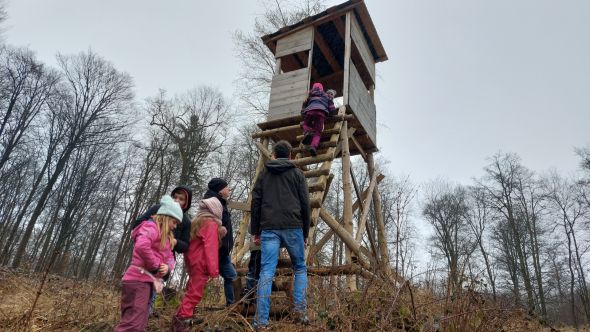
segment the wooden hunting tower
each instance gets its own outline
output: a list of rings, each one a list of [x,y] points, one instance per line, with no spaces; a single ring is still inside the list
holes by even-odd
[[[270,121],[299,116],[302,104],[313,83],[320,82],[327,88],[335,89],[347,108],[347,113],[354,114],[354,120],[348,124],[356,129],[354,136],[365,152],[376,151],[376,109],[374,101],[375,77],[375,63],[387,60],[387,56],[363,1],[348,1],[290,26],[285,27],[274,33],[262,37],[263,42],[274,53],[276,61],[275,74],[272,80],[268,120]],[[284,132],[284,138],[293,144],[297,144],[294,136]],[[351,149],[351,154],[358,154],[358,149],[354,145]]]
[[[340,274],[368,276],[373,273],[386,271],[385,275],[398,277],[389,267],[386,235],[377,184],[385,177],[375,168],[373,153],[377,151],[376,130],[376,109],[374,101],[375,77],[375,64],[388,59],[363,0],[351,0],[262,37],[263,42],[274,53],[276,61],[275,74],[272,81],[267,122],[257,124],[261,130],[252,136],[261,154],[252,186],[267,160],[271,158],[269,143],[287,139],[293,146],[295,155],[292,162],[303,171],[308,181],[311,205],[310,245],[306,251],[309,273],[319,275]],[[330,88],[336,90],[340,103],[337,116],[327,119],[317,156],[312,157],[300,143],[303,137],[300,110],[311,86],[314,82],[321,82],[326,89]],[[333,159],[341,158],[343,202],[342,215],[334,217],[323,205],[333,177],[331,172]],[[248,249],[247,232],[250,219],[249,213],[251,197],[245,202],[230,202],[230,208],[243,209],[243,217],[237,233],[232,259],[239,267]],[[346,266],[323,266],[315,257],[334,236],[338,236],[346,246]],[[366,163],[370,180],[365,188],[361,187],[352,171],[350,159],[351,155],[360,155]],[[316,234],[315,230],[320,218],[330,227],[322,234]],[[288,273],[279,263],[277,274]],[[355,288],[352,276],[349,280],[349,288]],[[375,218],[369,219],[371,207]],[[353,204],[353,193],[357,198]]]

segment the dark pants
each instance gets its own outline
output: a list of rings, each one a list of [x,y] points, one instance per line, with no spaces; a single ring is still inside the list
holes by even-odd
[[[244,291],[246,293],[253,289],[255,287],[260,276],[261,264],[261,250],[252,250],[250,253],[250,257],[248,265],[248,272],[246,278],[246,285]]]
[[[323,131],[326,115],[324,111],[318,110],[309,110],[304,114],[303,119],[303,129],[305,133],[310,132],[313,134],[312,140],[310,145],[317,149],[319,145],[321,138],[321,132]]]
[[[224,292],[226,299],[226,305],[228,306],[234,303],[234,299],[233,282],[237,277],[237,273],[232,263],[229,255],[224,255],[219,257],[219,274],[223,277],[224,281]]]
[[[147,325],[149,312],[148,308],[151,294],[152,283],[133,281],[123,281],[122,284],[121,309],[121,319],[119,323],[115,328],[114,332],[144,331]]]

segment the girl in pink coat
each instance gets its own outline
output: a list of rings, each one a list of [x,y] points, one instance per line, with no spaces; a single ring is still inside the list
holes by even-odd
[[[218,261],[219,243],[219,231],[222,224],[221,220],[222,216],[223,208],[219,200],[216,197],[200,200],[198,213],[191,223],[191,237],[188,252],[184,254],[185,260],[185,264],[189,277],[185,290],[185,294],[178,310],[173,319],[175,331],[186,331],[193,315],[193,311],[202,298],[205,286],[209,278],[215,278],[219,276],[219,265]]]
[[[131,236],[134,242],[133,252],[131,262],[122,279],[121,319],[115,330],[116,332],[131,331],[144,331],[147,325],[149,310],[149,304],[152,288],[159,292],[162,286],[161,278],[174,268],[174,260],[172,249],[175,243],[174,237],[172,232],[183,217],[183,212],[179,204],[173,200],[171,196],[165,195],[161,200],[157,214],[144,221],[132,231]]]

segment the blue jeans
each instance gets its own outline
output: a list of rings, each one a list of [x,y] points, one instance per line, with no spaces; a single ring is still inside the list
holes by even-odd
[[[226,301],[226,305],[228,306],[234,303],[234,299],[233,282],[237,277],[237,273],[233,264],[232,263],[229,255],[219,256],[219,274],[223,277],[224,281],[224,290]]]
[[[280,246],[284,246],[287,250],[291,259],[294,272],[294,286],[293,295],[295,310],[299,313],[304,313],[306,310],[306,301],[307,269],[305,264],[304,249],[304,241],[302,229],[284,229],[280,230],[263,230],[261,234],[261,270],[257,293],[257,310],[254,322],[254,327],[266,326],[268,323],[270,308],[270,298],[272,287],[272,283],[278,259]]]

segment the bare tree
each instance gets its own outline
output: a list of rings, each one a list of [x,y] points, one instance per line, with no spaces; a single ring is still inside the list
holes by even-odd
[[[497,225],[497,234],[501,244],[511,248],[502,248],[502,252],[505,254],[506,262],[514,283],[515,290],[518,291],[518,278],[514,273],[518,272],[524,284],[527,295],[527,306],[530,311],[535,311],[535,297],[527,257],[528,231],[519,209],[519,203],[516,196],[521,180],[526,176],[527,171],[520,163],[520,158],[513,154],[504,154],[498,153],[490,159],[490,164],[484,168],[486,174],[483,181],[477,183],[485,192],[488,200],[487,204],[503,217]],[[511,264],[514,256],[516,260],[516,267]],[[517,267],[517,272],[511,269]]]
[[[58,55],[58,59],[64,78],[64,84],[60,86],[61,101],[59,105],[49,106],[54,110],[59,110],[58,116],[66,125],[67,130],[62,150],[57,157],[57,161],[40,196],[28,222],[12,263],[12,267],[18,267],[23,257],[33,230],[48,197],[75,149],[85,145],[102,144],[108,145],[119,140],[118,134],[127,124],[126,116],[131,107],[130,103],[133,97],[131,78],[127,75],[119,72],[109,63],[91,51],[73,56]]]
[[[486,226],[493,222],[493,212],[486,202],[485,193],[481,188],[471,187],[469,190],[469,207],[467,221],[484,261],[488,281],[491,287],[494,300],[497,298],[496,287],[496,274],[494,271],[488,250],[484,242],[486,238]]]
[[[257,19],[251,32],[238,31],[234,32],[235,53],[243,68],[237,80],[238,93],[243,104],[241,108],[254,114],[265,115],[267,111],[271,83],[275,68],[275,58],[268,48],[264,45],[260,37],[275,32],[281,28],[297,22],[304,18],[321,12],[325,7],[326,0],[300,0],[296,1],[274,0],[263,0],[262,3],[265,9],[263,14]]]
[[[576,289],[579,289],[580,301],[587,320],[590,320],[590,295],[586,276],[584,256],[587,250],[580,241],[579,236],[589,235],[585,231],[585,227],[581,226],[581,221],[588,216],[589,211],[587,207],[580,198],[579,184],[574,180],[566,180],[553,171],[544,180],[544,185],[551,208],[553,214],[556,220],[560,221],[557,225],[562,226],[567,243],[567,252],[568,266],[570,274],[570,298],[571,312],[574,323],[577,327],[578,322],[576,312],[575,302],[576,296]]]
[[[449,277],[449,289],[452,294],[461,290],[461,281],[464,269],[467,265],[470,257],[476,247],[468,233],[467,228],[468,211],[466,190],[462,187],[453,185],[440,181],[431,184],[427,189],[423,212],[424,217],[431,223],[434,228],[435,233],[434,237],[434,247],[443,255],[446,260]]]
[[[37,118],[59,79],[59,75],[53,70],[47,68],[36,60],[32,51],[23,48],[19,49],[14,49],[4,45],[0,50],[0,94],[0,172],[15,149],[21,142],[33,121]]]
[[[156,97],[148,100],[148,111],[152,118],[150,124],[159,128],[170,137],[178,154],[181,166],[179,182],[200,185],[203,181],[201,174],[201,169],[210,153],[217,151],[222,147],[226,134],[226,129],[230,120],[230,113],[229,108],[222,94],[218,90],[203,86],[196,89],[190,90],[186,94],[179,96],[172,100],[167,99],[164,90]]]

